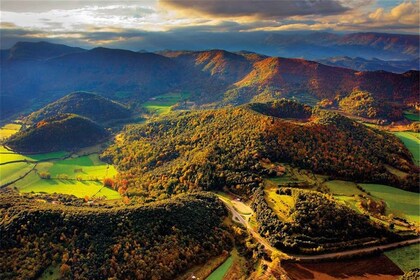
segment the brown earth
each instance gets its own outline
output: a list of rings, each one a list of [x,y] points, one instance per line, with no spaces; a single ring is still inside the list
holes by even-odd
[[[384,255],[376,256],[352,260],[334,261],[318,263],[284,263],[282,266],[292,280],[301,280],[320,279],[325,280],[340,279],[357,280],[355,279],[374,280],[385,280],[398,279],[399,276],[403,274],[403,271],[388,258]]]

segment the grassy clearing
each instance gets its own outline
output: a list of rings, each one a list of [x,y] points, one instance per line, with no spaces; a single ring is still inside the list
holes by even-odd
[[[385,165],[385,167],[389,172],[398,177],[402,179],[403,178],[404,178],[409,174],[405,172],[404,172],[393,167],[388,165]]]
[[[284,195],[280,195],[275,192],[279,189],[276,187],[266,187],[264,191],[265,191],[265,199],[267,202],[269,206],[282,220],[287,221],[288,221],[289,217],[288,215],[289,211],[293,206],[294,208],[294,201],[292,196]]]
[[[170,112],[172,106],[181,101],[188,99],[190,95],[189,93],[181,93],[178,92],[174,93],[170,93],[154,97],[150,99],[142,105],[152,113],[159,115],[166,114]]]
[[[334,195],[335,200],[339,201],[338,202],[343,204],[357,212],[361,214],[363,214],[361,210],[357,205],[358,201],[359,202],[357,198],[349,196],[338,195]]]
[[[396,249],[386,252],[385,251],[385,255],[395,263],[399,268],[405,272],[412,270],[410,269],[419,268],[420,266],[420,265],[418,257],[420,254],[420,244],[414,244],[412,245]]]
[[[420,211],[419,204],[420,194],[406,191],[385,185],[375,184],[360,184],[363,188],[373,196],[380,199],[384,200],[386,202],[390,212],[398,215],[402,215],[408,220],[416,223],[420,223]]]
[[[420,121],[420,115],[418,113],[404,112],[404,117],[409,120],[414,121]]]
[[[352,196],[354,195],[363,194],[363,192],[359,190],[354,182],[337,180],[333,180],[325,183],[325,184],[330,190],[334,195]]]
[[[410,132],[394,132],[395,135],[402,141],[412,154],[414,163],[418,166],[420,166],[420,133]]]
[[[57,265],[58,266],[50,265],[52,266],[48,267],[40,277],[38,280],[58,280],[62,277],[61,276],[59,269],[59,266]]]
[[[222,280],[229,270],[233,263],[233,257],[231,256],[221,265],[212,273],[205,279],[207,280]]]

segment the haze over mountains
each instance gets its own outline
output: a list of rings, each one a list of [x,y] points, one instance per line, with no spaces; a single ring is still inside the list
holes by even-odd
[[[332,99],[338,94],[347,95],[355,88],[368,91],[388,101],[403,103],[411,102],[417,98],[419,71],[411,71],[401,74],[382,72],[358,72],[353,70],[328,66],[307,60],[272,57],[244,51],[234,53],[222,50],[196,51],[164,51],[157,53],[147,53],[98,47],[90,50],[42,42],[36,43],[20,42],[10,49],[1,51],[1,119],[7,118],[17,113],[27,113],[24,108],[36,109],[71,92],[81,90],[98,92],[112,98],[127,101],[143,102],[149,98],[163,93],[176,90],[192,92],[192,101],[199,105],[208,104],[240,104],[251,101],[263,101],[272,98],[301,92],[306,93],[318,99],[328,98]],[[413,58],[418,49],[415,40],[419,36],[374,34],[340,36],[324,34],[320,42],[330,42],[334,37],[336,44],[344,44],[342,53],[349,49],[391,54],[400,53],[406,58]],[[299,36],[293,41],[297,43],[306,38],[309,44],[313,44],[314,36]],[[273,42],[282,37],[273,36]]]

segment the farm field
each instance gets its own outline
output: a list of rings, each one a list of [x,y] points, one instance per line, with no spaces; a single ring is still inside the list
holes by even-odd
[[[414,163],[418,166],[420,166],[420,133],[410,132],[394,132],[395,135],[402,141],[412,154],[413,156]]]
[[[170,112],[172,106],[181,101],[186,99],[191,95],[187,93],[169,93],[163,95],[157,96],[148,100],[148,101],[143,104],[143,107],[149,110],[149,111],[158,115],[166,114]]]
[[[293,280],[305,280],[316,279],[331,280],[335,279],[358,280],[394,280],[399,278],[399,276],[403,274],[403,271],[387,257],[384,255],[377,256],[357,259],[353,260],[333,261],[318,263],[286,263],[282,265],[289,277]]]
[[[22,161],[26,160],[31,161],[40,161],[50,159],[57,159],[65,157],[68,154],[65,152],[54,152],[41,154],[25,155],[13,152],[13,151],[7,149],[3,146],[0,146],[0,164],[9,163],[7,162],[23,160]]]
[[[48,193],[59,193],[73,195],[83,198],[86,196],[105,197],[108,199],[119,199],[120,195],[117,191],[107,188],[103,188],[102,180],[105,178],[112,178],[118,173],[114,166],[101,162],[97,153],[89,155],[81,156],[74,155],[70,158],[62,159],[69,155],[65,152],[56,152],[43,154],[29,155],[22,155],[6,149],[4,146],[0,146],[0,185],[9,183],[19,178],[29,172],[26,177],[11,185],[21,192]],[[39,173],[49,174],[52,179],[42,179]],[[12,162],[14,161],[23,161],[21,162]]]
[[[412,270],[410,269],[418,268],[419,266],[419,262],[418,257],[420,253],[420,244],[418,243],[412,245],[400,248],[385,252],[385,255],[395,263],[399,268],[405,272]]]
[[[21,176],[22,176],[34,167],[34,164],[31,164],[23,162],[19,162],[17,163],[13,163],[0,166],[0,185],[3,185],[13,181],[17,179]]]
[[[21,124],[11,123],[9,123],[0,128],[0,140],[3,140],[18,132],[20,130],[21,126]]]
[[[50,173],[52,178],[55,178],[61,175],[67,175],[69,179],[74,179],[79,178],[85,180],[97,179],[102,179],[105,177],[112,177],[117,174],[115,167],[104,163],[99,160],[98,154],[93,154],[88,156],[84,156],[62,160],[54,162],[53,166],[46,171]]]
[[[98,198],[103,196],[107,199],[119,199],[120,195],[114,190],[104,187],[103,186],[102,182],[90,181],[64,180],[66,179],[41,179],[36,172],[32,172],[23,179],[19,181],[15,184],[16,188],[21,192],[32,193],[30,192],[39,193],[58,193],[71,195],[75,195],[76,197],[83,198],[87,196],[90,198],[94,197]]]
[[[205,279],[208,280],[221,280],[228,271],[232,265],[233,263],[233,257],[231,256],[221,265]]]
[[[358,189],[357,188],[355,182],[337,180],[333,180],[325,183],[325,184],[330,190],[334,195],[353,196],[353,195],[364,194]]]
[[[406,219],[413,222],[420,223],[420,213],[419,204],[420,194],[414,193],[391,187],[386,185],[374,184],[359,184],[374,197],[381,199],[385,201],[390,211],[395,214],[399,216],[403,215]]]

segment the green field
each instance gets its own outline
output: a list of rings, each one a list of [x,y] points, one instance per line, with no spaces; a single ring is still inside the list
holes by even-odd
[[[0,146],[0,163],[7,163],[13,161],[23,160],[34,161],[38,161],[50,159],[56,159],[65,157],[68,154],[65,152],[54,152],[41,154],[27,155],[16,153],[7,149],[3,146]]]
[[[212,273],[205,279],[208,280],[222,280],[224,276],[228,271],[232,265],[233,263],[233,257],[231,256],[221,265]]]
[[[360,194],[364,194],[358,189],[357,188],[355,182],[337,180],[333,180],[325,183],[325,184],[330,190],[332,194],[336,195],[351,196]]]
[[[150,99],[142,105],[152,113],[159,115],[166,114],[170,112],[172,106],[181,101],[185,100],[189,98],[190,94],[186,93],[170,93],[158,96],[157,96]]]
[[[420,211],[419,204],[420,194],[406,191],[385,185],[375,184],[359,184],[374,197],[384,200],[389,208],[390,212],[398,216],[402,216],[408,220],[413,222],[420,223]]]
[[[119,199],[120,195],[114,190],[107,188],[103,187],[102,182],[90,181],[65,180],[53,179],[41,179],[36,172],[32,172],[23,179],[17,182],[15,185],[20,192],[29,193],[33,192],[36,193],[50,193],[48,194],[57,193],[73,195],[77,197],[83,198],[87,196],[91,197],[95,195],[95,197],[100,197],[104,196],[108,199]]]
[[[0,163],[7,163],[0,166],[0,186],[18,179],[36,166],[35,169],[24,178],[16,182],[12,185],[22,192],[47,193],[53,193],[72,194],[78,197],[92,196],[99,197],[105,196],[108,199],[119,199],[120,197],[117,191],[107,188],[103,188],[102,181],[105,178],[112,178],[118,173],[114,166],[101,162],[97,153],[86,156],[74,156],[67,159],[63,159],[67,154],[64,152],[57,152],[33,155],[23,155],[8,150],[2,146],[0,148]],[[52,179],[41,179],[39,174],[45,172],[49,173]],[[31,162],[24,162],[8,163],[16,160],[29,161]]]
[[[420,244],[419,243],[400,248],[395,249],[384,253],[390,259],[405,272],[412,270],[410,269],[419,268],[420,266],[419,260],[418,258],[420,254]]]
[[[97,179],[101,180],[106,177],[111,177],[116,176],[117,172],[114,166],[104,163],[99,160],[98,154],[93,154],[88,156],[84,156],[57,161],[46,171],[50,173],[52,178],[55,178],[61,175],[67,175],[69,179],[73,179],[80,178],[84,180],[89,180],[99,178]]]
[[[410,132],[395,132],[394,134],[402,141],[412,154],[413,156],[414,163],[418,166],[420,166],[420,133]]]
[[[8,164],[0,166],[0,185],[4,185],[5,184],[13,181],[17,179],[25,174],[33,168],[34,164],[31,164],[23,162],[20,162],[16,163]]]
[[[405,118],[412,121],[420,121],[420,115],[418,114],[409,112],[405,112],[404,115]]]

